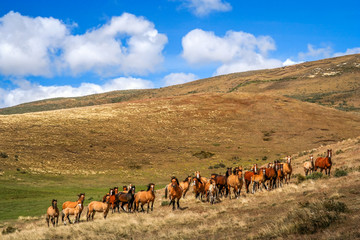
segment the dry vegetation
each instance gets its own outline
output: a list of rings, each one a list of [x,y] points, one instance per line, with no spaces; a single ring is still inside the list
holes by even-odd
[[[170,207],[162,206],[163,196],[163,190],[158,190],[154,211],[149,214],[139,213],[132,214],[122,213],[110,214],[106,220],[102,219],[101,214],[97,214],[94,222],[84,222],[86,216],[82,216],[82,222],[73,226],[61,226],[55,229],[45,227],[45,217],[34,219],[20,218],[16,224],[11,225],[15,232],[1,236],[6,239],[98,239],[99,237],[109,239],[133,238],[160,239],[226,239],[230,238],[253,239],[267,239],[271,238],[288,239],[354,239],[360,237],[360,232],[358,228],[360,203],[360,161],[359,157],[360,145],[360,138],[344,141],[317,149],[311,149],[313,155],[322,155],[325,148],[330,148],[343,151],[333,156],[333,171],[337,168],[346,168],[349,175],[342,177],[333,177],[316,180],[309,180],[296,184],[296,179],[292,180],[292,184],[269,192],[265,191],[254,194],[246,194],[242,190],[241,198],[234,200],[226,199],[219,203],[212,205],[195,200],[192,194],[188,195],[187,199],[181,201],[182,210],[171,211]],[[295,173],[303,172],[300,166],[306,156],[294,158]]]

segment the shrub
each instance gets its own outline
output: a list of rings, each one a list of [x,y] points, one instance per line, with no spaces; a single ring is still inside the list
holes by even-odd
[[[7,153],[3,152],[0,152],[0,157],[3,158],[8,158],[9,157]]]
[[[344,153],[341,149],[336,151],[336,155],[343,153]]]
[[[11,226],[9,226],[7,227],[2,230],[2,234],[4,235],[7,234],[14,233],[17,229]]]
[[[263,159],[261,160],[265,161],[269,158],[266,156],[265,156],[261,158]]]
[[[325,176],[320,172],[313,172],[313,173],[307,176],[306,175],[306,179],[310,179],[315,180],[323,178]]]
[[[344,169],[336,169],[335,172],[334,176],[337,177],[347,176],[348,172]]]
[[[169,205],[169,201],[162,201],[161,204],[161,206],[168,206]]]
[[[222,163],[216,164],[212,167],[216,169],[221,168],[225,168],[226,167],[225,164]]]
[[[216,154],[210,152],[200,151],[202,152],[195,153],[192,155],[200,159],[210,158]]]
[[[297,182],[300,183],[306,180],[307,178],[304,176],[300,174],[296,174],[293,176],[297,178]]]

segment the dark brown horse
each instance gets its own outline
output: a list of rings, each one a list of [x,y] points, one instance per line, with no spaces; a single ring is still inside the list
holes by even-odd
[[[202,197],[207,194],[206,193],[205,190],[206,182],[201,181],[200,178],[194,177],[193,178],[193,189],[195,194],[195,198],[198,198],[200,195],[200,199],[202,202]]]
[[[231,168],[228,168],[226,173],[224,177],[224,175],[219,175],[215,173],[211,174],[211,178],[214,180],[221,197],[223,196],[223,192],[225,189],[226,193],[226,197],[228,194],[228,190],[227,179],[231,174]]]
[[[110,189],[109,194],[110,198],[109,199],[109,203],[112,209],[112,213],[114,213],[115,209],[117,208],[117,209],[119,213],[119,201],[117,197],[116,198],[116,194],[118,194],[118,187],[114,187],[113,189]]]
[[[132,206],[135,199],[135,186],[131,186],[129,189],[129,191],[127,193],[123,192],[119,192],[119,193],[115,195],[121,205],[122,210],[126,212],[125,208],[124,210],[124,205],[127,204],[128,206],[128,212],[131,212]]]
[[[331,158],[332,156],[332,149],[329,149],[328,148],[326,157],[321,157],[317,158],[315,162],[314,171],[317,171],[318,168],[320,168],[320,172],[323,172],[321,171],[325,170],[325,174],[330,176],[330,172],[332,164]]]

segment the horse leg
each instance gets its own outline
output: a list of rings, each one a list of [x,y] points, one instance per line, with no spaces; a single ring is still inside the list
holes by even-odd
[[[46,221],[49,228],[49,215],[46,216]]]
[[[173,209],[171,210],[175,210],[175,199],[172,200],[173,205]]]
[[[151,211],[153,211],[154,200],[152,200]]]
[[[177,199],[177,209],[179,209],[180,208],[179,201],[181,199]]]

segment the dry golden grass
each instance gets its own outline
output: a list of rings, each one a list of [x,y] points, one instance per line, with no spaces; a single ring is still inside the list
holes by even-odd
[[[314,155],[321,154],[325,148],[342,149],[344,153],[333,156],[333,169],[345,166],[349,167],[349,175],[340,178],[332,177],[315,181],[309,180],[296,185],[292,179],[293,183],[272,191],[264,191],[253,194],[245,194],[243,189],[240,199],[231,200],[225,199],[221,202],[213,205],[195,200],[193,194],[189,193],[186,199],[181,199],[180,203],[183,210],[172,211],[170,206],[161,206],[163,199],[163,190],[157,191],[154,211],[148,214],[142,213],[129,214],[125,213],[119,213],[109,214],[106,220],[102,220],[102,214],[96,213],[94,222],[85,222],[85,214],[82,214],[82,223],[70,226],[61,226],[57,228],[46,227],[44,215],[39,220],[22,218],[11,226],[18,229],[15,233],[3,235],[3,239],[96,239],[100,238],[113,239],[133,239],[138,238],[155,239],[227,239],[231,238],[252,239],[282,238],[293,239],[354,239],[360,237],[360,232],[358,228],[360,203],[360,160],[358,156],[360,149],[360,137],[312,150]],[[338,219],[331,222],[329,226],[318,230],[311,234],[293,232],[295,222],[285,221],[292,212],[301,212],[306,203],[315,204],[331,200],[344,203],[349,210],[339,213]],[[294,166],[297,166],[304,160],[300,157],[294,159]],[[301,171],[299,167],[294,167],[295,172]],[[324,214],[322,209],[320,213]]]
[[[30,172],[72,174],[118,173],[124,176],[134,177],[131,181],[146,183],[150,180],[164,182],[171,175],[185,175],[197,169],[205,173],[210,173],[209,167],[221,162],[228,166],[249,165],[256,160],[260,163],[265,155],[270,161],[304,149],[309,149],[325,144],[360,135],[360,116],[331,109],[316,105],[282,97],[264,94],[240,93],[242,94],[206,94],[105,105],[55,111],[5,116],[0,116],[0,149],[11,157],[4,159],[4,169],[29,168]],[[192,155],[202,151],[214,153],[212,158],[200,159]],[[18,160],[13,159],[18,154]]]

